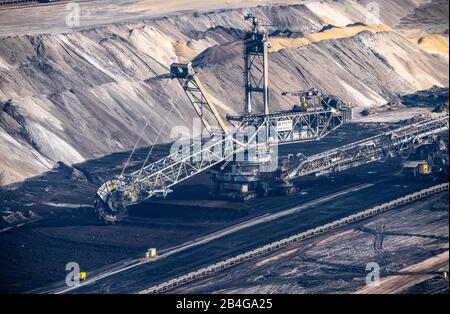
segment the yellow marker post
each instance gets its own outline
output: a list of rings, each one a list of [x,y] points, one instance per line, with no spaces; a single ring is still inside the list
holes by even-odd
[[[152,248],[148,249],[148,250],[145,255],[147,259],[148,258],[155,258],[157,256],[157,252],[156,248]]]

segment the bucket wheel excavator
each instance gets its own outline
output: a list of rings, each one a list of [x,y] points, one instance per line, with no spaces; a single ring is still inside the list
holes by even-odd
[[[283,92],[284,96],[300,97],[300,102],[290,110],[271,112],[269,101],[268,56],[268,35],[258,18],[250,13],[244,17],[253,25],[244,40],[244,59],[245,101],[243,111],[239,116],[227,116],[225,122],[208,94],[192,64],[173,63],[170,68],[170,78],[178,80],[195,111],[210,136],[199,140],[185,149],[180,150],[129,174],[124,174],[103,183],[95,194],[94,208],[100,218],[108,223],[114,223],[126,217],[129,206],[144,202],[153,197],[165,197],[172,192],[172,187],[208,169],[212,170],[212,192],[215,197],[247,200],[260,195],[264,196],[274,192],[284,195],[297,191],[292,179],[306,175],[319,175],[335,171],[339,171],[399,154],[407,147],[419,144],[448,128],[448,117],[420,122],[355,143],[308,157],[301,156],[286,164],[279,165],[277,150],[280,145],[321,139],[352,119],[352,107],[333,96],[323,95],[316,89],[294,92]]]

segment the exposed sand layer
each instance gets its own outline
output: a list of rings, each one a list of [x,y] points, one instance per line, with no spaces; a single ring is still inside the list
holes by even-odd
[[[197,54],[197,52],[193,49],[189,47],[186,43],[181,41],[178,41],[174,44],[175,52],[179,62],[186,63],[192,60]]]
[[[449,40],[448,38],[438,34],[433,34],[431,35],[419,36],[411,37],[410,40],[421,48],[427,51],[432,52],[441,53],[448,56],[449,52]]]
[[[321,32],[305,34],[303,37],[295,38],[290,38],[274,37],[270,38],[270,51],[275,52],[281,49],[292,48],[296,48],[325,40],[332,40],[345,38],[349,38],[354,36],[361,32],[366,31],[373,33],[392,31],[392,30],[389,26],[382,24],[377,25],[373,25],[369,26],[363,25],[358,25],[343,27],[332,27]]]

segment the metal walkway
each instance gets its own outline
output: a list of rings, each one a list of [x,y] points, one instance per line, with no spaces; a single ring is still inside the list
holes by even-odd
[[[317,176],[337,171],[340,171],[376,161],[380,160],[383,158],[397,156],[403,152],[407,152],[410,148],[423,144],[427,137],[440,133],[449,129],[448,115],[435,119],[431,119],[418,122],[399,128],[356,142],[334,149],[323,152],[300,160],[286,173],[285,178],[290,179],[301,176],[313,174]]]

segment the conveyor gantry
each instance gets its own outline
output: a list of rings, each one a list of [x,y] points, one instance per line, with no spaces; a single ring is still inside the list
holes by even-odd
[[[296,177],[308,175],[315,175],[317,176],[333,172],[340,171],[383,159],[383,158],[397,156],[403,152],[421,144],[428,137],[439,133],[449,129],[449,115],[443,117],[421,121],[392,130],[372,137],[334,149],[330,150],[305,158],[301,159],[291,167],[289,171],[284,175],[284,179],[292,179]]]

